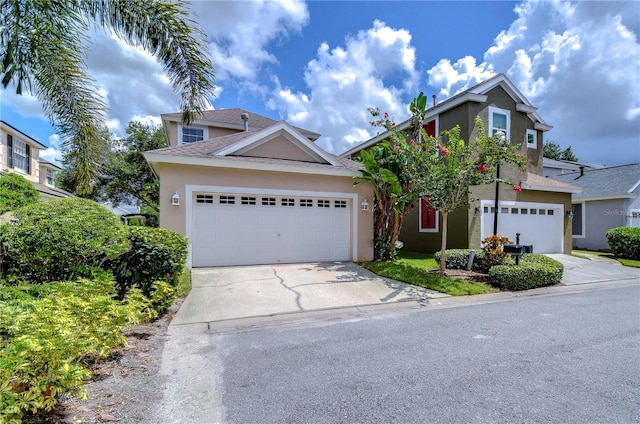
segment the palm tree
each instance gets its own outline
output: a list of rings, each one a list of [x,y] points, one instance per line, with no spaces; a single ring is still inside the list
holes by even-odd
[[[25,89],[37,96],[47,116],[63,136],[62,146],[66,160],[74,163],[75,177],[79,183],[78,194],[89,194],[92,190],[92,183],[99,176],[101,155],[108,140],[106,129],[106,105],[97,92],[96,85],[87,72],[85,60],[87,56],[87,35],[90,25],[112,31],[124,40],[155,54],[169,76],[174,91],[178,93],[183,122],[188,125],[207,105],[207,97],[213,96],[215,77],[213,67],[209,59],[204,35],[190,16],[182,0],[0,0],[0,75],[4,88],[13,83],[19,95]]]

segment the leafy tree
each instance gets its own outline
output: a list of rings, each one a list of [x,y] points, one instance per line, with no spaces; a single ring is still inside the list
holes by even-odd
[[[37,202],[39,198],[38,192],[30,182],[20,175],[12,172],[10,173],[0,173],[0,214]]]
[[[159,214],[159,181],[142,155],[146,151],[166,147],[167,143],[162,127],[144,124],[133,120],[126,128],[127,137],[121,139],[112,138],[107,149],[101,155],[104,159],[104,163],[98,180],[98,189],[89,196],[84,196],[100,201],[109,201],[112,205],[117,206],[122,203],[134,204],[138,206],[148,214]],[[64,170],[58,173],[56,183],[62,188],[73,193],[78,193],[77,182],[74,178],[74,168],[75,164],[71,162],[66,165]]]
[[[93,26],[112,31],[131,44],[139,46],[156,55],[168,74],[174,91],[178,93],[183,122],[189,124],[207,105],[207,97],[213,95],[215,75],[208,54],[205,36],[190,18],[184,2],[168,0],[73,0],[61,1],[39,0],[0,0],[0,75],[4,88],[13,83],[19,95],[24,89],[33,93],[40,101],[46,114],[63,136],[62,146],[66,161],[75,163],[73,179],[77,181],[79,195],[91,193],[99,176],[100,156],[109,140],[105,133],[107,106],[99,96],[94,82],[87,73],[85,60],[87,55],[86,33]]]
[[[103,174],[100,178],[101,184],[102,197],[109,200],[115,206],[124,202],[133,202],[139,206],[159,213],[159,181],[152,171],[143,155],[145,151],[162,148],[168,145],[163,129],[159,126],[152,126],[133,121],[126,128],[127,137],[120,140],[112,140],[111,149],[108,154],[107,161]]]
[[[387,113],[381,115],[378,108],[369,108],[369,112],[376,119],[370,123],[383,128],[389,132],[389,141],[384,141],[373,147],[370,151],[364,150],[360,152],[360,160],[364,167],[357,183],[366,182],[372,186],[375,194],[374,215],[374,249],[375,259],[384,260],[390,260],[395,257],[403,218],[409,213],[419,194],[416,190],[407,170],[409,163],[406,157],[398,154],[400,146],[419,136],[420,127],[426,108],[426,98],[422,92],[411,104],[410,109],[413,114],[410,124],[406,132],[397,130],[395,123]]]
[[[544,143],[543,148],[543,156],[550,159],[559,160],[563,160],[576,162],[579,160],[572,151],[571,145],[563,150],[558,143],[553,141],[549,141]]]
[[[476,116],[475,121],[477,136],[475,140],[468,143],[461,139],[459,126],[442,133],[437,143],[427,137],[424,142],[404,145],[401,152],[412,165],[408,169],[415,188],[423,197],[427,198],[431,207],[439,211],[442,217],[442,225],[440,270],[443,275],[446,270],[446,257],[448,215],[455,210],[470,203],[470,186],[495,182],[497,165],[504,162],[513,164],[523,170],[526,162],[517,152],[518,147],[507,143],[504,147],[497,136],[488,137],[480,118]],[[520,186],[514,186],[514,190],[520,190]]]

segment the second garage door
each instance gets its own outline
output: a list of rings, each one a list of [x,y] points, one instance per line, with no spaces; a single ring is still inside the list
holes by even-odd
[[[338,261],[350,260],[351,226],[351,199],[240,194],[196,193],[193,200],[192,239],[192,263],[195,267],[305,262]]]

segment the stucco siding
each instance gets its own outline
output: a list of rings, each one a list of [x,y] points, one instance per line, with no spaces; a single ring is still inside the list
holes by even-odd
[[[271,158],[309,162],[318,162],[301,149],[296,146],[284,136],[279,136],[275,138],[241,154],[241,156],[256,157]]]
[[[610,228],[625,226],[627,210],[624,199],[614,199],[610,200],[588,201],[584,203],[584,238],[573,237],[573,243],[576,248],[581,248],[595,250],[610,250],[606,237],[606,233]]]
[[[373,260],[373,210],[362,211],[360,205],[365,198],[371,206],[373,195],[372,189],[364,184],[353,187],[353,178],[345,177],[265,171],[244,170],[198,166],[190,166],[160,163],[160,227],[171,229],[181,234],[187,234],[186,204],[192,200],[187,198],[187,186],[223,187],[272,190],[298,192],[311,196],[315,193],[350,193],[356,196],[353,207],[357,214],[357,241],[352,240],[357,246],[357,256],[353,259],[357,261]],[[181,199],[181,205],[171,206],[171,197],[176,191]]]
[[[433,253],[440,250],[441,246],[442,228],[442,216],[439,214],[439,228],[438,232],[420,232],[419,209],[417,204],[404,219],[399,239],[404,245],[401,250],[415,252]],[[466,208],[462,208],[450,214],[448,218],[448,224],[447,249],[467,247],[467,226],[465,222],[467,218],[467,212]]]

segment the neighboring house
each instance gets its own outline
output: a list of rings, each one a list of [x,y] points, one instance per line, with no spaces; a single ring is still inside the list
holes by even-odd
[[[39,157],[39,151],[47,148],[33,138],[4,121],[0,119],[0,170],[18,173],[31,182],[39,193],[42,200],[46,200],[58,198],[69,197],[71,194],[61,189],[55,187],[55,174],[61,169],[56,165],[51,163]]]
[[[160,227],[171,229],[189,238],[188,265],[195,267],[323,261],[365,261],[373,258],[373,246],[372,189],[365,185],[354,186],[353,177],[359,175],[360,164],[328,153],[313,143],[319,134],[238,109],[210,110],[188,127],[180,124],[180,114],[161,115],[170,147],[146,152],[145,157],[160,180]]]
[[[556,179],[582,188],[582,192],[574,195],[572,201],[572,210],[573,216],[572,225],[573,243],[574,247],[596,250],[610,250],[606,237],[606,230],[617,227],[640,227],[640,163],[633,164],[596,169],[555,176]]]
[[[529,160],[525,173],[503,164],[500,177],[522,187],[522,192],[514,192],[511,185],[500,184],[497,211],[495,207],[495,184],[472,187],[471,196],[470,207],[456,211],[449,217],[447,248],[479,248],[483,238],[493,234],[494,216],[498,219],[498,234],[507,236],[515,243],[516,234],[520,232],[520,244],[533,245],[533,251],[539,253],[559,253],[570,252],[572,248],[571,223],[566,213],[571,210],[571,194],[579,192],[579,187],[543,177],[543,133],[552,128],[538,115],[537,110],[504,75],[498,75],[427,109],[423,123],[427,135],[434,136],[459,124],[463,140],[473,140],[475,136],[474,118],[480,116],[490,136],[502,130],[511,144],[521,144],[520,153]],[[400,237],[406,251],[433,252],[440,250],[441,228],[439,214],[428,206],[426,199],[422,199],[404,220]],[[369,148],[388,137],[388,133],[383,133],[341,154],[347,158],[356,158],[361,150]],[[408,120],[399,125],[400,130],[406,128],[409,124]]]
[[[544,157],[543,160],[543,175],[546,177],[553,177],[557,175],[565,174],[569,173],[578,172],[582,169],[582,170],[586,170],[603,168],[603,165],[598,165],[575,162],[563,160],[556,160]]]

